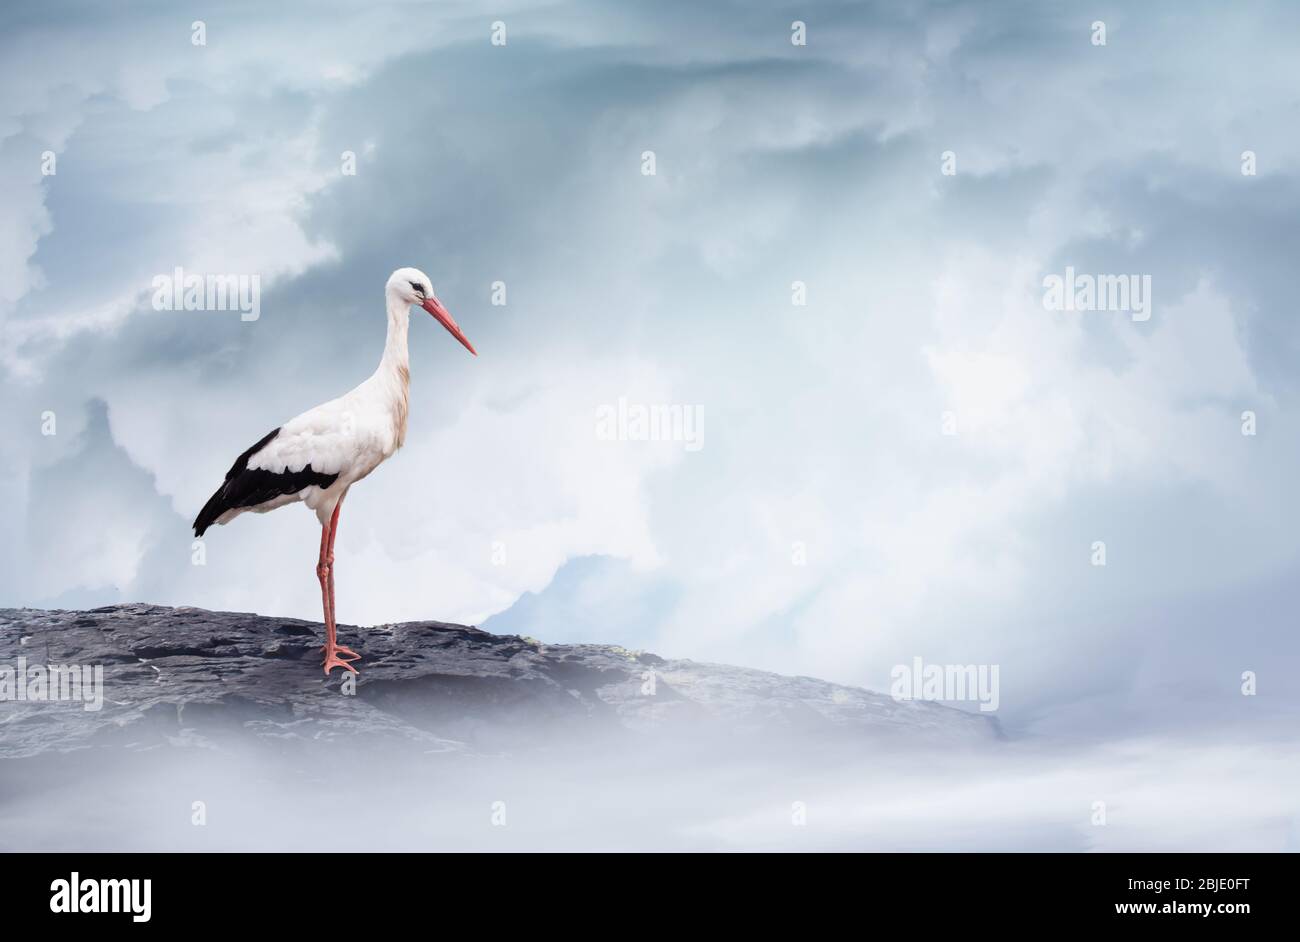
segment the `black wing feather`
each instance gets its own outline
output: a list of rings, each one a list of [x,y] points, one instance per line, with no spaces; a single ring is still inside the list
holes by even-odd
[[[276,428],[239,456],[226,475],[224,483],[205,504],[193,523],[195,535],[199,537],[222,515],[231,510],[256,506],[277,497],[295,493],[313,484],[323,488],[331,486],[339,475],[314,472],[310,464],[299,471],[276,472],[265,469],[248,469],[248,461],[275,438],[282,429]]]

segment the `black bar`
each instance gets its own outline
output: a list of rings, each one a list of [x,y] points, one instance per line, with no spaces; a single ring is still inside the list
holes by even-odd
[[[535,905],[555,915],[562,906],[590,916],[652,918],[655,911],[699,906],[710,912],[730,911],[740,918],[766,917],[774,907],[796,919],[844,916],[863,928],[885,918],[921,919],[927,929],[939,926],[1170,926],[1182,931],[1194,923],[1224,931],[1283,918],[1292,907],[1295,857],[1281,854],[1049,854],[615,855],[569,854],[559,863],[537,859],[543,855],[336,854],[37,854],[8,856],[9,915],[90,929],[111,924],[128,929],[204,927],[211,919],[256,917],[258,928],[304,926],[348,913],[364,919],[367,932],[391,923],[396,929],[424,911],[460,910],[459,918],[527,918]],[[137,922],[131,913],[52,912],[55,881],[69,881],[74,872],[83,891],[87,880],[149,880],[149,919]]]

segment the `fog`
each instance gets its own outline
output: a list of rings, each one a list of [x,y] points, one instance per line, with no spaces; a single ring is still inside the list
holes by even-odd
[[[131,851],[340,851],[819,850],[1300,851],[1300,757],[1293,737],[1246,747],[1227,737],[1140,738],[1071,749],[1027,741],[917,749],[836,742],[774,743],[666,740],[598,744],[566,742],[559,736],[520,755],[421,753],[332,747],[275,754],[268,750],[163,747],[141,752],[85,751],[9,763],[0,826],[4,850]]]

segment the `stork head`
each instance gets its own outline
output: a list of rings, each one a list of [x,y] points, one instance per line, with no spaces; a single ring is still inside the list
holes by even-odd
[[[473,354],[477,355],[475,349],[465,336],[450,313],[435,296],[429,277],[419,270],[411,267],[397,269],[390,277],[386,286],[386,292],[390,298],[394,298],[407,305],[420,305],[445,327],[453,336]]]

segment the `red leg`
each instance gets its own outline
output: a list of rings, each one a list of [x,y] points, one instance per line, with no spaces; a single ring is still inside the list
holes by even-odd
[[[320,553],[316,570],[321,585],[323,613],[326,628],[327,644],[333,644],[335,629],[330,596],[328,589],[329,565],[327,561],[329,537],[329,526],[325,525],[322,529]]]
[[[327,675],[333,667],[341,667],[353,673],[359,672],[347,662],[357,659],[361,656],[349,648],[336,644],[336,613],[333,572],[334,546],[342,500],[341,498],[334,510],[329,523],[322,531],[321,559],[317,569],[322,585],[323,605],[325,609],[327,641],[324,650],[324,671]]]
[[[337,533],[339,520],[344,494],[336,505],[331,520],[327,559],[328,565],[328,590],[331,615],[336,618],[336,607],[333,568],[334,556],[334,544]],[[336,643],[335,648],[338,653],[343,655],[343,659],[350,661],[359,659],[360,655],[349,648]]]

